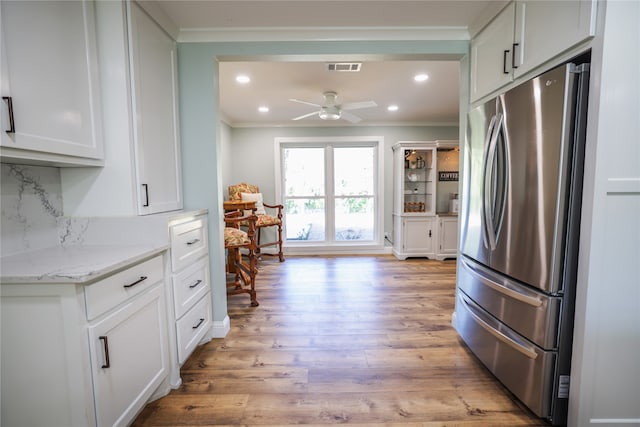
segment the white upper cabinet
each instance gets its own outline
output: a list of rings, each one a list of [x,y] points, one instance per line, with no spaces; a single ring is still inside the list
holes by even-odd
[[[180,149],[177,104],[177,82],[176,43],[140,6],[133,2],[129,4],[129,38],[132,96],[134,119],[134,136],[138,183],[139,214],[147,214],[174,210],[182,208],[181,190]]]
[[[521,76],[575,46],[595,34],[595,21],[596,9],[595,0],[522,1],[512,2],[504,9],[481,31],[473,39],[471,45],[471,102],[476,101],[502,87]]]
[[[511,71],[511,66],[506,63],[512,60],[510,53],[513,46],[513,36],[515,21],[515,4],[511,3],[484,29],[472,40],[471,49],[471,101],[475,100],[510,82],[513,78]]]
[[[105,163],[103,168],[61,168],[63,197],[65,202],[65,216],[106,216],[143,215],[182,209],[182,201],[178,107],[176,43],[137,2],[98,1],[96,7],[98,54],[101,76],[105,137]]]
[[[0,152],[3,162],[39,163],[57,165],[101,165],[103,156],[102,121],[96,42],[94,2],[89,1],[1,1],[0,5],[1,11],[1,90],[2,94]]]

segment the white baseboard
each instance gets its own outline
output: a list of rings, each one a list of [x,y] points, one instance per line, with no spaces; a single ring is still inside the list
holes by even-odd
[[[360,247],[356,246],[342,247],[332,246],[334,247],[310,246],[305,247],[301,246],[294,247],[288,247],[284,249],[285,258],[288,255],[369,255],[392,254],[392,248],[387,246],[378,246]]]
[[[211,334],[213,338],[223,338],[227,335],[230,330],[230,319],[228,315],[221,321],[213,321],[212,330]]]

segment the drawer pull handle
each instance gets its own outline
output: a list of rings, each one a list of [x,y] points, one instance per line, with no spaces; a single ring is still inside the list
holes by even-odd
[[[198,323],[194,326],[193,325],[192,329],[198,329],[202,324],[205,320],[204,318],[200,318]]]
[[[147,276],[141,276],[138,280],[128,285],[124,285],[124,288],[130,288],[142,282],[148,278]]]
[[[198,279],[195,283],[189,286],[189,288],[192,288],[190,289],[197,287],[201,282],[202,284],[202,280]]]
[[[198,238],[194,239],[185,243],[188,245],[189,245],[189,246],[197,243],[200,242],[200,239],[196,239]]]
[[[143,205],[141,206],[145,207],[148,207],[149,205],[149,197],[148,184],[142,184],[142,185],[144,188],[145,197],[145,201]]]
[[[6,133],[15,133],[15,129],[14,114],[13,110],[12,97],[4,96],[1,98],[7,103],[7,107],[9,119],[9,129],[5,130]]]
[[[104,352],[105,358],[105,364],[104,364],[100,367],[104,369],[106,368],[110,368],[109,350],[108,345],[108,341],[107,336],[99,336],[99,340],[103,341]]]
[[[509,74],[509,70],[508,72],[506,68],[507,66],[507,55],[509,54],[510,50],[504,50],[503,53],[503,74]]]

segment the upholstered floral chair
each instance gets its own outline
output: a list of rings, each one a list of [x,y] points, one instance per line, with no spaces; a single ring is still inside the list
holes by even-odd
[[[282,216],[283,204],[270,204],[264,203],[262,194],[258,186],[242,182],[236,185],[229,186],[229,196],[230,200],[241,200],[256,201],[256,207],[255,213],[257,216],[256,226],[257,232],[257,253],[259,257],[261,254],[268,255],[276,255],[268,253],[262,253],[261,248],[272,246],[277,246],[277,254],[280,262],[284,262],[282,231]],[[275,228],[276,241],[262,242],[262,229],[270,227]],[[275,211],[275,215],[267,214],[265,207]]]
[[[225,213],[224,243],[228,258],[227,263],[227,273],[234,276],[233,282],[227,282],[227,295],[234,295],[244,293],[250,294],[251,306],[255,307],[259,305],[256,297],[255,282],[257,272],[257,265],[256,242],[255,237],[257,216],[251,213],[247,215],[240,211]],[[241,224],[246,226],[246,231],[240,229]],[[240,251],[244,249],[245,255]]]

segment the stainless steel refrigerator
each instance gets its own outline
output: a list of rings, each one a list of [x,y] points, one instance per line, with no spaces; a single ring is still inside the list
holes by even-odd
[[[536,414],[555,425],[566,424],[569,385],[582,183],[586,103],[588,87],[588,64],[571,64],[558,67],[519,85],[469,112],[464,154],[463,202],[461,208],[461,254],[459,258],[454,326],[470,350],[510,391]]]

